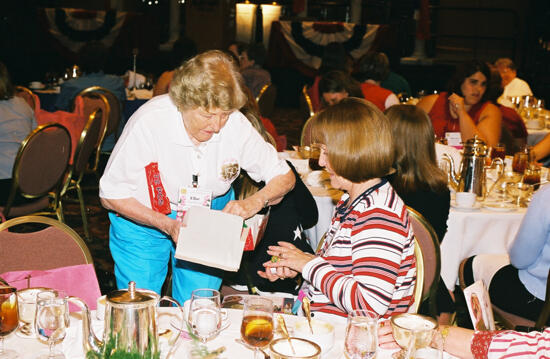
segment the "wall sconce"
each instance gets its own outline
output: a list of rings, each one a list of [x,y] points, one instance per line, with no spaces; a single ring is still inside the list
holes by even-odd
[[[251,3],[247,0],[245,3],[236,3],[236,41],[240,41],[246,43],[250,43],[255,40],[259,42],[261,41],[267,48],[269,39],[272,22],[279,19],[281,12],[281,6],[274,2],[271,4],[264,4],[260,5],[262,13],[262,27],[263,39],[255,39],[255,33],[257,19],[256,15],[257,7],[258,5]]]
[[[236,41],[247,43],[251,43],[254,37],[254,31],[256,23],[256,7],[258,6],[247,1],[244,3],[236,3]]]

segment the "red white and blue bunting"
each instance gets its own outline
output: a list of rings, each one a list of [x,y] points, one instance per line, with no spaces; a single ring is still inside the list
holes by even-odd
[[[64,46],[73,52],[77,52],[84,43],[94,40],[102,42],[107,48],[111,47],[118,36],[126,18],[126,12],[118,12],[114,10],[104,11],[92,11],[79,9],[59,8],[44,8],[49,33],[55,38]]]
[[[380,25],[360,25],[349,23],[292,22],[287,21],[280,21],[280,28],[284,37],[296,59],[308,66],[315,69],[319,68],[323,51],[323,47],[327,44],[333,42],[338,42],[342,43],[349,54],[356,60],[362,57],[370,48],[376,36]]]

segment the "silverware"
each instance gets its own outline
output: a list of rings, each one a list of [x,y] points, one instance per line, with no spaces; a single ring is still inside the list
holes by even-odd
[[[313,332],[311,320],[310,302],[309,298],[305,297],[302,300],[302,306],[304,313],[306,316],[309,326],[312,336],[314,334]]]
[[[286,338],[289,344],[293,354],[294,356],[296,353],[294,348],[284,319],[282,315],[278,314],[277,317],[279,326],[281,329],[285,338]]]

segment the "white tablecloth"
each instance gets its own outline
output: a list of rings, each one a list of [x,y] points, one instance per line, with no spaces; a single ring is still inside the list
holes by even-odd
[[[498,212],[482,209],[471,211],[462,211],[451,208],[447,224],[448,228],[441,245],[441,275],[448,289],[453,290],[458,278],[458,271],[461,260],[471,256],[484,253],[497,254],[506,253],[515,236],[526,210],[522,209],[511,212]]]
[[[527,140],[527,144],[532,146],[536,144],[542,140],[549,132],[550,134],[550,129],[543,129],[537,130],[529,129],[527,130],[528,134]]]
[[[225,345],[226,350],[219,358],[228,358],[253,359],[253,351],[234,341],[240,337],[240,329],[242,318],[242,311],[235,309],[227,309],[229,323],[229,327],[221,332],[217,337],[208,343],[208,349],[213,350]],[[79,314],[71,314],[71,324],[68,330],[67,336],[63,343],[57,345],[57,348],[62,348],[67,359],[83,359],[84,355],[81,343],[81,322],[79,318]],[[13,334],[6,337],[5,343],[6,349],[12,349],[17,351],[21,359],[32,359],[36,357],[39,352],[47,351],[47,345],[40,342],[36,339],[25,339]],[[333,359],[344,358],[343,352],[345,333],[345,324],[339,323],[334,323],[335,331],[335,342],[333,347],[328,353],[324,353],[322,359]],[[189,358],[188,352],[192,347],[192,341],[182,338],[173,358]],[[161,328],[173,318],[172,314],[176,312],[176,308],[160,308],[162,314],[159,320]],[[379,349],[377,359],[390,359],[394,350]],[[298,317],[285,315],[285,319],[289,330],[292,330],[294,324]],[[94,321],[94,327],[102,326],[99,321]],[[165,345],[161,342],[161,349]],[[451,356],[444,355],[447,358]]]

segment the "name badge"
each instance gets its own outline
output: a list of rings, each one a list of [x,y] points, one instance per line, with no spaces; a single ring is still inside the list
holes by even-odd
[[[177,210],[177,215],[176,219],[181,222],[186,212],[190,207],[194,206],[198,206],[207,208],[211,208],[212,195],[211,191],[199,188],[191,187],[181,187],[179,190],[179,196]]]

